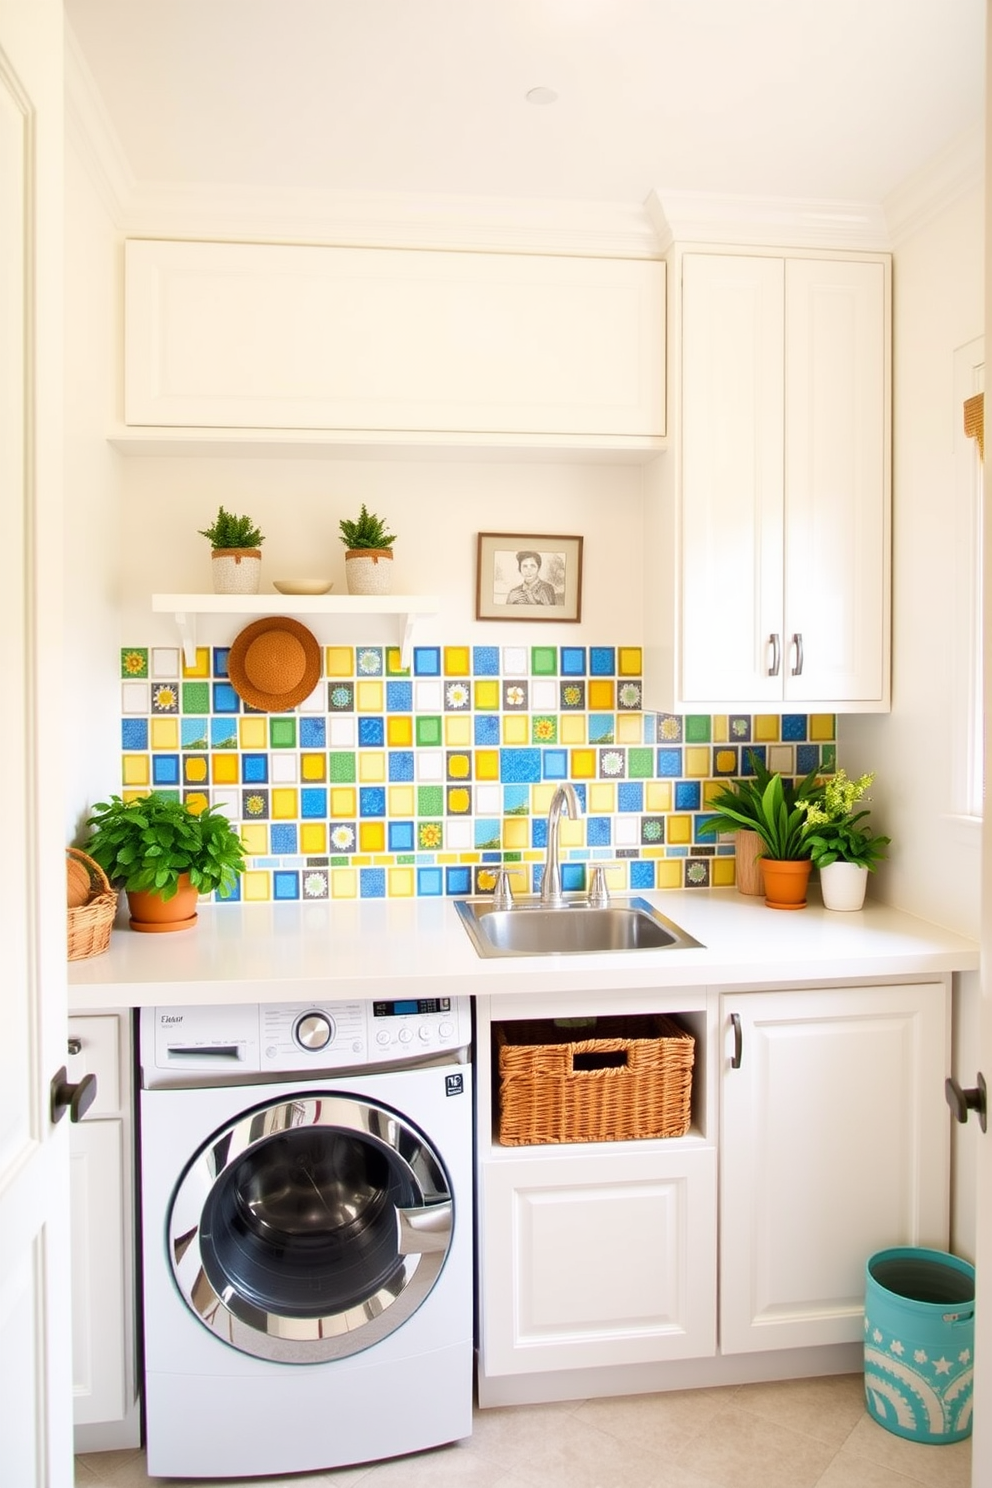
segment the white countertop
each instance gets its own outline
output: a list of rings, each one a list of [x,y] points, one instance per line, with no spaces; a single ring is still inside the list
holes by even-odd
[[[123,912],[105,954],[68,964],[69,1011],[163,1004],[198,1004],[499,993],[517,995],[706,986],[805,985],[816,982],[915,976],[978,969],[979,949],[975,942],[886,906],[869,902],[860,913],[824,911],[812,889],[809,907],[796,913],[768,909],[761,898],[740,895],[734,888],[641,894],[702,944],[696,949],[482,959],[477,955],[450,899],[379,900],[203,905],[197,925],[188,931],[149,935],[130,931]]]

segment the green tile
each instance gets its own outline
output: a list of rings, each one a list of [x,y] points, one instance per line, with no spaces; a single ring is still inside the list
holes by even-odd
[[[354,751],[332,750],[329,756],[329,781],[334,784],[354,783],[356,779],[356,757]]]
[[[558,720],[556,715],[535,715],[532,719],[531,728],[532,742],[536,744],[548,745],[557,743],[558,737]]]
[[[292,718],[285,718],[278,717],[270,719],[270,748],[294,748],[296,744],[296,720]]]
[[[210,695],[209,684],[205,682],[183,682],[181,686],[182,696],[182,711],[186,714],[208,714],[210,710]]]
[[[627,772],[628,778],[646,779],[652,777],[654,772],[654,752],[651,748],[629,747],[627,754]]]
[[[531,662],[532,676],[557,676],[558,653],[557,647],[549,646],[536,646],[531,648]]]
[[[442,721],[439,715],[424,715],[416,717],[415,724],[415,742],[418,747],[439,747],[442,741]]]
[[[444,794],[441,786],[418,786],[417,791],[417,814],[421,817],[441,817],[444,813]]]
[[[707,743],[711,742],[712,721],[709,715],[686,715],[684,737],[686,743],[697,744]]]
[[[128,647],[121,649],[120,655],[121,663],[121,676],[126,679],[143,679],[148,677],[148,648]]]

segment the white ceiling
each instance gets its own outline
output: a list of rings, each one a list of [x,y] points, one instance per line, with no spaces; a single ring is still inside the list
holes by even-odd
[[[654,189],[878,203],[983,118],[985,0],[65,0],[65,11],[135,185],[397,193],[641,204]],[[552,106],[533,106],[524,95],[538,85],[559,93]]]

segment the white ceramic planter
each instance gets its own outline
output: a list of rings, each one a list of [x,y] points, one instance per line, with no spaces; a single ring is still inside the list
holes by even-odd
[[[825,908],[836,911],[857,911],[863,907],[869,869],[852,864],[838,861],[819,870],[822,901]]]
[[[261,566],[261,549],[213,549],[211,565],[214,593],[255,594],[259,589]]]
[[[393,553],[387,549],[347,549],[345,560],[345,567],[348,592],[353,595],[370,594],[385,594],[391,591]]]

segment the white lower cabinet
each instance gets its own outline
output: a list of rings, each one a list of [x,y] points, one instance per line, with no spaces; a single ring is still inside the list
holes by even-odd
[[[113,1450],[140,1444],[135,1336],[134,1275],[135,1236],[133,1219],[131,1090],[129,1013],[123,1011],[70,1017],[67,1077],[74,1083],[90,1072],[97,1076],[97,1096],[84,1119],[72,1127],[70,1135],[70,1212],[72,1243],[72,1343],[75,1445],[77,1451]]]
[[[861,1340],[866,1260],[878,1249],[896,1245],[947,1246],[949,1218],[949,1119],[943,1091],[949,1068],[949,997],[944,983],[726,995],[721,1000],[725,1048],[720,1137],[720,1344],[725,1354]]]

